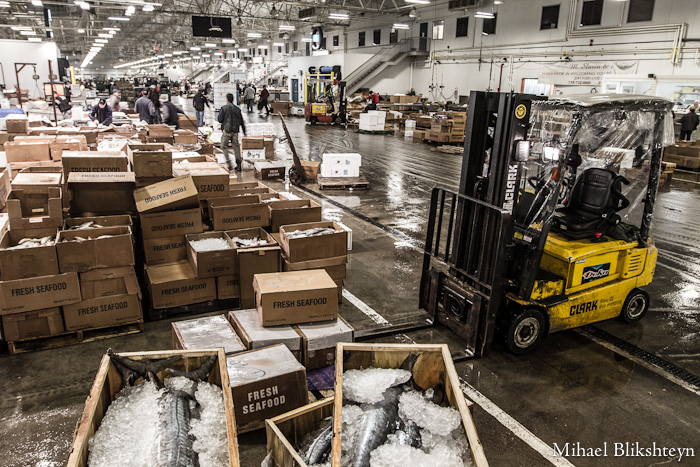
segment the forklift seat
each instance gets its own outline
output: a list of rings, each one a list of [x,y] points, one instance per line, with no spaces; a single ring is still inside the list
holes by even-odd
[[[606,169],[590,168],[585,171],[577,180],[573,188],[568,205],[557,210],[552,225],[552,230],[572,239],[579,239],[593,236],[597,233],[605,234],[609,228],[619,223],[621,219],[616,213],[630,205],[629,201],[621,192],[622,184],[629,185],[629,180]]]

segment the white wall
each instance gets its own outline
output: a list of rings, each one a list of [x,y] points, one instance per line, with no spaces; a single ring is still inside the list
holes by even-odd
[[[49,68],[48,61],[51,60],[54,74],[58,77],[58,66],[57,62],[58,50],[54,42],[32,42],[20,40],[0,40],[0,58],[6,89],[14,89],[17,82],[15,71],[15,63],[36,63],[36,73],[41,77],[36,82],[31,76],[35,74],[33,66],[26,66],[19,74],[20,88],[29,90],[29,98],[44,98],[44,92],[43,83],[49,81]]]
[[[700,3],[696,0],[656,0],[652,22],[626,23],[630,1],[605,0],[601,26],[579,27],[583,0],[507,0],[504,4],[495,6],[491,0],[486,0],[480,10],[497,12],[496,34],[482,36],[483,20],[474,16],[476,10],[448,10],[446,1],[425,6],[416,5],[421,18],[413,23],[407,16],[408,10],[403,10],[401,15],[368,15],[361,19],[353,19],[348,28],[324,31],[328,48],[333,51],[332,38],[335,33],[340,35],[339,54],[346,50],[350,55],[377,51],[373,46],[358,47],[358,31],[365,31],[367,45],[372,43],[374,29],[382,28],[382,45],[388,44],[391,24],[398,22],[411,24],[410,31],[399,30],[399,40],[404,37],[418,37],[420,23],[428,23],[428,35],[431,39],[433,20],[445,20],[444,40],[431,40],[431,60],[426,64],[421,61],[411,66],[410,58],[384,71],[366,85],[381,93],[406,92],[411,86],[419,93],[431,95],[430,86],[434,87],[431,97],[438,99],[454,99],[455,95],[468,95],[471,90],[497,90],[500,81],[501,91],[520,90],[523,78],[536,78],[543,82],[557,82],[557,90],[567,93],[601,91],[600,85],[570,84],[552,78],[551,71],[558,72],[574,64],[607,65],[613,73],[666,75],[679,77],[695,82],[700,75],[700,65],[696,60],[700,42],[688,42],[683,47],[679,63],[671,63],[669,59],[676,32],[673,25],[686,23],[685,38],[700,38]],[[557,29],[540,30],[542,7],[560,4],[559,20]],[[469,17],[468,37],[455,38],[457,17]],[[343,71],[346,76],[353,68],[347,67]],[[300,52],[305,52],[300,41]],[[290,39],[299,41],[301,36]]]

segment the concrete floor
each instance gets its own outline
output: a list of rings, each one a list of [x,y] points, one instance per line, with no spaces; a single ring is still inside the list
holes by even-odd
[[[456,365],[466,396],[475,402],[474,419],[490,465],[514,467],[550,466],[605,466],[700,465],[700,387],[677,379],[678,371],[659,368],[655,356],[695,375],[700,375],[700,243],[697,237],[700,225],[700,190],[698,186],[675,182],[659,191],[654,234],[660,250],[655,280],[648,288],[653,304],[645,319],[633,326],[612,319],[594,326],[637,347],[626,352],[579,329],[553,334],[529,355],[515,356],[496,347],[488,357],[461,362]],[[349,256],[346,290],[391,324],[424,322],[426,315],[417,308],[422,253],[415,245],[424,241],[430,192],[434,185],[457,188],[461,157],[431,151],[429,147],[402,140],[399,136],[364,135],[338,128],[306,126],[301,118],[286,119],[301,158],[316,159],[322,152],[360,152],[363,156],[363,172],[373,187],[368,191],[321,193],[313,182],[293,192],[321,203],[325,218],[341,220],[353,230],[353,250]],[[77,423],[103,353],[110,347],[118,351],[170,349],[170,321],[148,322],[144,333],[92,343],[22,355],[0,357],[0,465],[48,467],[63,465]],[[645,446],[694,448],[696,456],[677,463],[673,457],[634,458],[612,457],[594,458],[581,457],[553,458],[553,442],[561,446],[569,441],[590,449],[617,442],[637,442]],[[461,343],[445,328],[437,327],[383,339],[387,342],[447,343],[453,351],[461,349]],[[265,435],[260,431],[239,436],[242,466],[258,466],[265,453]],[[340,313],[357,329],[377,328],[379,319],[344,300]],[[278,143],[276,158],[292,162],[288,146]],[[245,182],[253,179],[251,169],[243,172]],[[282,130],[278,117],[269,120]],[[250,121],[264,121],[251,113]]]

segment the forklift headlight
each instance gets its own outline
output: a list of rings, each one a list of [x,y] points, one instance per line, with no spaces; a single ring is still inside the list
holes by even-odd
[[[517,143],[515,154],[516,161],[521,162],[526,162],[529,160],[530,150],[530,141],[526,140],[522,140]]]
[[[556,147],[548,146],[543,146],[543,161],[558,162],[560,159],[560,149]]]

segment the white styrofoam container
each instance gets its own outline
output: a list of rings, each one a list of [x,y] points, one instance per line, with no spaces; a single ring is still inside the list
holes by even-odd
[[[415,120],[407,119],[405,123],[405,127],[406,131],[413,130],[415,130],[416,126],[416,122]]]
[[[336,221],[336,222],[341,228],[347,232],[347,250],[352,250],[352,229],[351,229],[342,223]]]
[[[243,160],[265,160],[265,149],[241,149],[242,157]]]
[[[332,169],[330,165],[321,164],[320,169],[320,173],[321,177],[328,178],[332,177]]]
[[[359,177],[360,173],[360,168],[356,166],[330,166],[325,164],[321,164],[321,176],[325,178],[346,177]]]
[[[323,163],[329,165],[333,167],[340,166],[354,166],[361,167],[361,155],[358,153],[326,153],[322,155]]]

